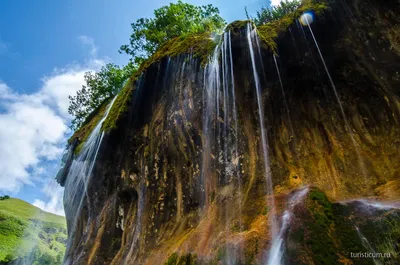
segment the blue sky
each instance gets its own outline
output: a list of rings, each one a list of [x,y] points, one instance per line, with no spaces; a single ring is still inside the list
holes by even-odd
[[[61,154],[71,133],[67,127],[71,118],[67,112],[69,94],[74,94],[83,84],[84,71],[97,70],[108,61],[121,65],[126,64],[129,58],[118,53],[119,46],[128,42],[131,31],[130,23],[141,17],[150,17],[155,9],[172,2],[168,0],[149,0],[145,1],[129,0],[112,1],[108,0],[73,0],[65,1],[43,0],[36,1],[16,0],[0,1],[0,185],[0,194],[8,194],[25,200],[51,212],[62,214],[62,189],[52,182],[58,168]],[[211,3],[219,8],[222,16],[229,22],[239,19],[245,19],[244,6],[252,13],[261,6],[266,4],[268,0],[222,0],[212,1],[192,0],[187,2],[198,5]]]

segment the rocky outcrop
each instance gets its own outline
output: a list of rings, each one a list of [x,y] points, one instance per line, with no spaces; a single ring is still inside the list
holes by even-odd
[[[75,264],[260,264],[266,259],[276,236],[272,235],[271,220],[275,211],[278,220],[282,220],[291,191],[307,185],[314,185],[304,202],[293,208],[293,213],[299,221],[284,233],[284,259],[289,264],[371,264],[350,257],[349,252],[365,251],[364,242],[356,236],[358,227],[376,251],[383,249],[380,236],[371,231],[377,225],[391,235],[395,235],[382,220],[398,220],[398,210],[374,210],[367,218],[356,203],[343,204],[330,202],[360,198],[394,200],[399,198],[400,153],[398,149],[400,130],[399,17],[400,10],[398,1],[339,1],[329,3],[329,8],[317,16],[311,27],[326,64],[325,68],[309,28],[294,22],[275,39],[277,48],[275,58],[270,46],[260,41],[260,51],[256,45],[256,64],[252,65],[245,23],[235,23],[230,29],[230,41],[224,41],[215,67],[220,75],[219,97],[209,106],[207,87],[210,81],[211,66],[205,67],[192,53],[159,59],[152,64],[136,79],[131,80],[109,112],[118,114],[113,127],[104,135],[84,197],[82,211],[78,213],[75,232],[69,234],[71,246],[67,251],[66,260]],[[260,86],[274,194],[268,194],[257,98],[253,71],[256,65]],[[398,242],[387,241],[387,247],[399,255]],[[70,212],[66,211],[69,231],[76,212]],[[272,198],[275,202],[275,210],[270,209]]]

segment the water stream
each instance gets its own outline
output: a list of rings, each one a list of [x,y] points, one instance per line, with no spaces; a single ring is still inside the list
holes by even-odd
[[[304,196],[308,193],[309,189],[310,188],[306,187],[294,193],[289,199],[287,204],[286,209],[282,217],[282,222],[280,230],[278,235],[272,239],[272,245],[269,252],[268,260],[266,265],[278,265],[282,264],[283,250],[284,236],[289,227],[290,222],[293,217],[293,210],[295,206],[303,200]]]
[[[86,197],[88,184],[90,181],[98,153],[104,134],[105,133],[101,130],[103,123],[107,117],[111,108],[117,97],[116,95],[109,104],[103,117],[93,130],[84,144],[80,154],[73,160],[66,178],[64,197],[65,210],[73,218],[69,223],[73,224],[68,229],[68,235],[70,239],[67,243],[67,247],[66,254],[72,245],[74,234],[77,232],[78,220],[82,213],[84,202]],[[74,262],[68,257],[66,257],[64,264],[71,264]]]
[[[250,22],[247,26],[247,39],[249,48],[254,79],[256,91],[259,117],[260,126],[260,130],[264,165],[265,177],[267,185],[267,194],[269,198],[267,203],[269,207],[270,219],[271,234],[271,238],[275,238],[277,234],[278,227],[276,217],[275,203],[272,178],[270,166],[268,140],[264,122],[265,122],[261,91],[261,87],[258,74],[257,69],[255,58],[253,39],[257,38],[255,30],[251,30],[251,25]]]
[[[295,137],[295,135],[291,119],[290,115],[290,111],[288,105],[283,84],[281,77],[280,71],[278,65],[275,54],[273,54],[273,57],[275,65],[277,72],[280,85],[281,91],[283,96],[284,102],[285,107],[288,120],[289,124],[289,129],[292,137]]]

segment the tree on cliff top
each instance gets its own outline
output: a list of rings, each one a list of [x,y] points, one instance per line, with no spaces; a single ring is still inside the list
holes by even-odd
[[[82,86],[75,96],[69,96],[70,103],[68,110],[70,114],[74,117],[70,126],[72,130],[77,130],[82,126],[89,114],[100,106],[105,100],[115,96],[122,87],[125,81],[137,70],[137,66],[131,63],[122,68],[116,65],[109,63],[98,72],[96,73],[90,72],[86,72],[84,77],[86,85]]]
[[[140,64],[144,59],[152,55],[158,48],[169,40],[179,36],[183,36],[194,33],[200,33],[208,31],[217,31],[221,29],[226,25],[225,21],[219,14],[219,9],[211,5],[201,6],[196,6],[179,1],[176,3],[172,3],[168,6],[164,6],[154,11],[154,18],[139,18],[136,22],[131,24],[133,31],[130,37],[130,43],[127,45],[121,45],[119,52],[123,52],[132,56],[132,60]]]
[[[295,11],[296,9],[300,7],[302,1],[300,0],[282,0],[279,5],[275,6],[272,6],[268,0],[269,4],[267,6],[261,7],[261,9],[257,11],[256,16],[255,18],[249,16],[246,9],[246,15],[249,20],[253,20],[256,25],[259,26],[279,19],[290,13]]]

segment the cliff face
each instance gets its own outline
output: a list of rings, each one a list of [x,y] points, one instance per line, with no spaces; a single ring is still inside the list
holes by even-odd
[[[261,264],[273,256],[273,250],[289,264],[370,264],[371,260],[352,260],[349,253],[369,250],[358,231],[364,231],[374,250],[384,250],[382,239],[372,231],[376,218],[383,216],[393,223],[393,227],[382,224],[388,237],[396,238],[398,229],[399,211],[389,207],[371,210],[360,202],[342,204],[329,202],[361,198],[395,201],[400,199],[400,140],[400,74],[399,1],[339,1],[331,2],[328,9],[318,15],[310,28],[295,21],[278,36],[276,56],[267,44],[258,39],[257,33],[250,24],[238,22],[231,25],[205,67],[193,53],[163,58],[149,66],[136,80],[132,80],[113,103],[109,112],[116,125],[99,138],[101,143],[94,157],[89,178],[77,186],[68,182],[73,151],[77,143],[71,144],[69,159],[59,177],[66,186],[65,199],[69,238],[65,264]],[[386,240],[387,250],[400,255],[398,241]],[[319,187],[307,189],[300,198],[289,192],[308,185]],[[278,239],[285,243],[280,248]],[[320,250],[329,251],[322,256]],[[296,203],[289,203],[295,196]]]

